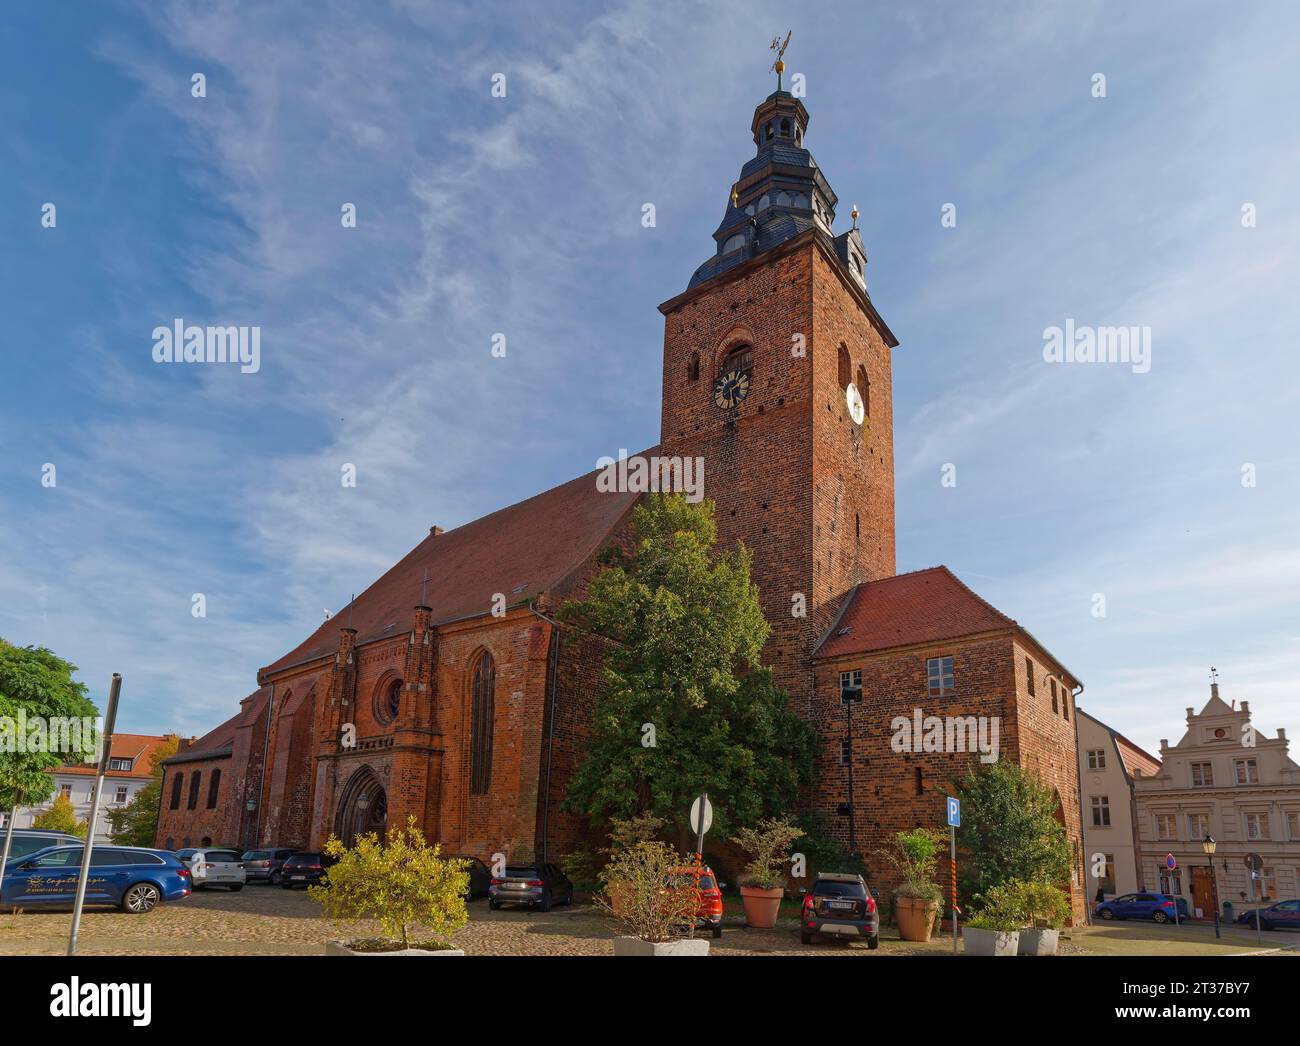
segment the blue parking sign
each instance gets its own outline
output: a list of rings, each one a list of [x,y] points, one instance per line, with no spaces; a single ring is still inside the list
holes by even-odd
[[[960,827],[960,805],[958,799],[951,797],[947,797],[947,822],[950,827]]]

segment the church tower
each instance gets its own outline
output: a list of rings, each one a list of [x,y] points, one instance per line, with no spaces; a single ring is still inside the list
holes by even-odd
[[[834,234],[837,197],[804,144],[809,118],[806,107],[779,87],[756,107],[751,127],[756,153],[742,168],[715,236],[714,254],[692,275],[687,290],[659,306],[665,317],[661,454],[703,457],[705,496],[715,501],[721,544],[742,541],[753,553],[753,574],[772,633],[765,655],[799,712],[812,700],[812,649],[854,584],[895,574],[894,504],[890,351],[898,343],[870,300],[866,278],[867,255],[853,210],[853,228]]]

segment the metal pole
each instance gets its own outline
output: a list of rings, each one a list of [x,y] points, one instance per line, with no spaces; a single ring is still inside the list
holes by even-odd
[[[96,825],[102,789],[110,758],[112,742],[121,684],[121,675],[113,672],[104,727],[101,737],[101,751],[92,798],[74,906],[73,919],[67,954],[71,956],[75,955],[83,907],[87,888],[89,872],[93,854]]]
[[[847,730],[849,747],[848,774],[849,839],[850,849],[850,854],[856,861],[857,855],[855,828],[854,783],[853,762],[853,725],[852,710],[854,702],[851,698],[847,703]]]
[[[702,863],[702,856],[704,836],[705,805],[708,801],[708,797],[707,793],[703,793],[703,802],[700,807],[700,814],[697,829],[696,852],[698,859],[698,863]]]
[[[953,941],[953,955],[957,956],[958,930],[958,914],[956,902],[956,860],[955,837],[955,826],[950,825],[950,852],[951,886],[952,931]]]
[[[1212,857],[1209,863],[1212,881],[1212,903],[1214,910],[1214,922],[1216,939],[1220,938],[1219,902],[1217,892],[1217,880]]]
[[[16,814],[18,807],[18,798],[15,792],[15,799],[9,815],[9,819],[5,835],[3,847],[3,854],[0,858],[0,875],[2,875],[11,851],[11,842],[16,820]]]
[[[1255,902],[1255,881],[1256,871],[1252,863],[1250,875],[1252,903],[1256,903],[1255,912],[1255,918],[1257,937],[1257,946],[1262,948],[1262,941],[1260,937],[1260,919],[1259,912],[1262,902]]]

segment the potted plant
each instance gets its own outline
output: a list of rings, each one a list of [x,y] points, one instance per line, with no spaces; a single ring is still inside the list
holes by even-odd
[[[901,938],[906,941],[929,942],[943,899],[942,889],[932,880],[943,838],[937,829],[919,827],[911,830],[896,832],[892,847],[881,853],[900,873],[900,883],[893,894],[893,912]]]
[[[1020,929],[1018,944],[1018,955],[1056,955],[1059,943],[1059,934],[1070,914],[1069,898],[1065,891],[1051,884],[1042,882],[1017,883],[1022,913],[1026,925]]]
[[[683,858],[669,845],[661,841],[643,840],[617,850],[601,873],[604,891],[593,899],[597,907],[615,918],[629,932],[614,939],[614,955],[708,955],[709,940],[694,937],[695,919],[699,901],[693,880],[681,874],[685,864]]]
[[[1015,956],[1018,950],[1019,931],[1024,922],[1018,894],[1014,888],[1004,884],[990,890],[980,898],[981,907],[967,922],[962,930],[964,954],[987,956]]]
[[[385,843],[372,833],[359,838],[351,850],[332,836],[323,850],[336,860],[323,883],[309,887],[308,894],[322,907],[326,915],[337,922],[376,919],[384,935],[380,938],[358,938],[327,942],[326,953],[332,955],[460,956],[465,953],[451,944],[451,937],[469,921],[464,898],[469,884],[468,861],[440,858],[440,845],[428,846],[413,816],[405,827],[391,830]],[[411,933],[417,926],[425,929],[429,936],[416,939]]]
[[[771,928],[775,926],[787,879],[785,868],[789,861],[788,848],[804,835],[804,831],[784,818],[767,818],[751,828],[742,828],[730,841],[750,857],[740,876],[741,891],[747,925],[757,928]]]

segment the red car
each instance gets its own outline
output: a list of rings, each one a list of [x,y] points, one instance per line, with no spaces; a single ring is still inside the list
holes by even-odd
[[[709,928],[713,938],[720,938],[722,934],[723,901],[720,887],[716,875],[708,865],[693,865],[676,869],[674,874],[692,878],[699,900],[696,916],[696,928]]]

